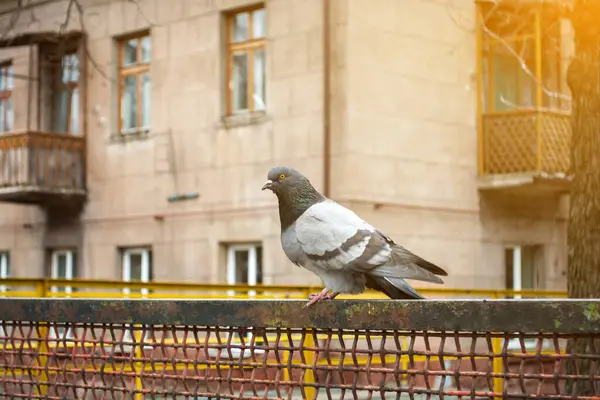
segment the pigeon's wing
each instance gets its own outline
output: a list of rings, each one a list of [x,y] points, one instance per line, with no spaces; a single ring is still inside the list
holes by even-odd
[[[338,270],[346,269],[382,277],[414,279],[440,283],[441,279],[435,275],[436,271],[429,271],[429,263],[400,246],[396,245],[392,240],[373,227],[350,210],[331,200],[326,200],[310,207],[295,223],[295,234],[301,250],[312,263],[322,268]],[[436,269],[445,272],[432,264]]]
[[[299,217],[294,225],[297,240],[303,253],[314,264],[326,269],[338,269],[348,268],[366,271],[383,264],[389,260],[392,250],[378,234],[374,228],[350,210],[331,200],[326,200],[310,207]]]

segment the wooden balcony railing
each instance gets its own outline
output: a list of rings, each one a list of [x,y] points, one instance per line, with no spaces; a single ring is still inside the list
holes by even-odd
[[[85,181],[85,139],[81,137],[62,134],[35,132],[20,132],[18,133],[8,133],[0,135],[0,201],[7,201],[21,203],[36,203],[41,205],[55,201],[76,200],[83,200],[86,194]]]
[[[539,176],[564,177],[568,172],[570,163],[570,146],[571,134],[570,117],[568,113],[556,111],[521,110],[517,111],[488,113],[483,115],[483,168],[482,175],[520,174],[527,173]]]

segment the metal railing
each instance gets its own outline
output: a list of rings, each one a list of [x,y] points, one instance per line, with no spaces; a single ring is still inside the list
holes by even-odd
[[[85,137],[78,136],[32,131],[7,133],[0,137],[0,161],[2,168],[0,175],[0,189],[4,190],[8,188],[36,191],[43,191],[65,193],[85,194]]]
[[[304,300],[129,300],[76,299],[1,299],[0,304],[0,398],[83,399],[170,399],[229,398],[234,399],[354,398],[457,398],[573,399],[572,393],[584,393],[578,399],[597,399],[600,389],[600,300],[427,300],[423,301],[337,300],[317,304],[314,308],[303,308]],[[527,341],[534,342],[534,350],[528,350]]]
[[[99,298],[187,299],[207,298],[216,299],[246,298],[265,299],[306,299],[310,293],[321,291],[322,286],[278,285],[267,284],[259,285],[201,284],[193,283],[157,281],[148,282],[130,281],[79,279],[11,278],[0,280],[0,297],[8,297]],[[481,298],[496,299],[516,297],[531,298],[566,298],[568,294],[564,291],[541,291],[525,290],[519,291],[495,289],[478,289],[433,287],[416,289],[428,298]],[[340,299],[388,299],[385,295],[379,292],[368,291],[362,295],[339,296]]]
[[[483,131],[483,169],[479,174],[508,174],[531,173],[555,175],[560,174],[564,175],[568,173],[570,162],[570,155],[569,151],[571,134],[570,117],[569,112],[538,110],[537,109],[486,113],[482,115]]]

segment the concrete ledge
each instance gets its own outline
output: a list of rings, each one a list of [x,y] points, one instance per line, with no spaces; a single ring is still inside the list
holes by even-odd
[[[571,177],[561,174],[550,174],[534,172],[528,173],[504,174],[491,174],[478,177],[477,184],[479,190],[488,191],[492,191],[509,190],[513,191],[518,190],[525,190],[543,192],[568,192],[571,181]]]

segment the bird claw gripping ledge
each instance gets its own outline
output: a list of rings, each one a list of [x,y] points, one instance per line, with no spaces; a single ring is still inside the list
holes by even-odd
[[[305,308],[315,304],[316,303],[321,300],[332,300],[336,298],[340,293],[330,293],[328,289],[324,288],[321,292],[314,294],[310,294],[308,297],[310,301],[305,304],[304,307]]]

